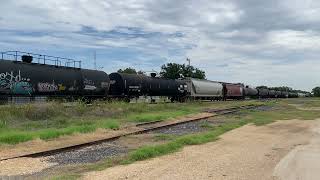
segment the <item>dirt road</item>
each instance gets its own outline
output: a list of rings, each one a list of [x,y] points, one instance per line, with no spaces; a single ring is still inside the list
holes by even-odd
[[[269,180],[290,179],[288,180],[303,179],[319,179],[320,175],[320,163],[320,121],[304,121],[293,120],[277,122],[266,126],[259,127],[252,125],[248,125],[224,134],[218,141],[198,146],[190,146],[177,153],[125,166],[118,166],[99,172],[86,173],[84,179],[126,179],[147,180],[151,179],[156,180],[168,180],[172,179],[176,180],[211,179],[217,180],[222,179]]]

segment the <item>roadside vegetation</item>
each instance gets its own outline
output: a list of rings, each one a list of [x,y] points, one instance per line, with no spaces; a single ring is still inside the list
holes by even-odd
[[[249,110],[245,112],[243,118],[255,124],[256,125],[263,125],[271,123],[277,120],[290,120],[294,119],[301,120],[313,120],[319,118],[320,118],[320,109],[316,110],[308,109],[309,108],[320,108],[320,99],[318,98],[303,98],[299,99],[287,99],[279,101],[275,101],[271,102],[270,103],[271,110],[264,111],[258,110]],[[305,108],[307,109],[302,109]]]
[[[145,122],[162,121],[169,120],[181,116],[198,113],[207,108],[221,108],[252,104],[260,104],[260,102],[252,101],[243,101],[233,102],[229,102],[214,102],[210,103],[200,102],[185,103],[181,104],[177,103],[162,103],[156,104],[136,103],[136,104],[120,102],[96,102],[91,105],[87,105],[81,102],[68,103],[52,102],[38,104],[12,105],[8,105],[0,106],[0,144],[16,144],[36,139],[48,140],[68,135],[73,135],[79,133],[90,133],[94,132],[98,129],[113,130],[118,130],[121,126]]]
[[[312,120],[320,118],[320,111],[300,110],[295,106],[292,105],[298,104],[302,107],[320,107],[320,98],[309,98],[291,99],[267,101],[263,103],[265,105],[262,109],[248,110],[243,110],[238,113],[222,116],[215,117],[215,119],[221,121],[222,119],[225,123],[215,126],[205,122],[200,125],[207,128],[207,131],[199,133],[179,136],[177,135],[155,134],[154,137],[155,141],[162,142],[158,144],[143,146],[136,149],[130,152],[126,155],[107,159],[97,163],[81,166],[80,170],[78,169],[72,172],[74,174],[68,174],[68,172],[66,177],[77,175],[82,172],[95,171],[99,171],[114,166],[122,164],[127,164],[152,158],[176,152],[189,145],[197,145],[218,140],[219,136],[229,131],[247,124],[266,125],[278,120],[289,120],[293,119],[306,120]],[[222,105],[218,105],[220,108],[229,106],[224,104]],[[238,107],[241,103],[233,105]],[[201,109],[205,108],[200,104]],[[211,108],[215,107],[210,105]]]

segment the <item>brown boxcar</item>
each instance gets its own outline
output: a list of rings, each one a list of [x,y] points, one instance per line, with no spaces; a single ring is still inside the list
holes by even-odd
[[[225,99],[244,99],[245,95],[244,94],[244,88],[242,84],[224,84],[225,90]]]

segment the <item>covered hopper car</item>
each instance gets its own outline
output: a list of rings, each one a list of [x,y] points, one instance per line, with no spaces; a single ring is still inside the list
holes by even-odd
[[[224,96],[224,88],[222,84],[223,83],[213,81],[196,79],[194,78],[190,78],[186,80],[188,91],[187,89],[188,94],[187,94],[190,99],[205,100],[222,100]]]

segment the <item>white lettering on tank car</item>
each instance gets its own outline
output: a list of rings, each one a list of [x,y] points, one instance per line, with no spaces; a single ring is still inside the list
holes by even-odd
[[[89,85],[85,85],[84,90],[91,90],[92,91],[97,89],[97,87],[95,86]]]
[[[90,85],[94,86],[95,84],[93,81],[85,78],[84,81],[85,86],[86,85]]]

